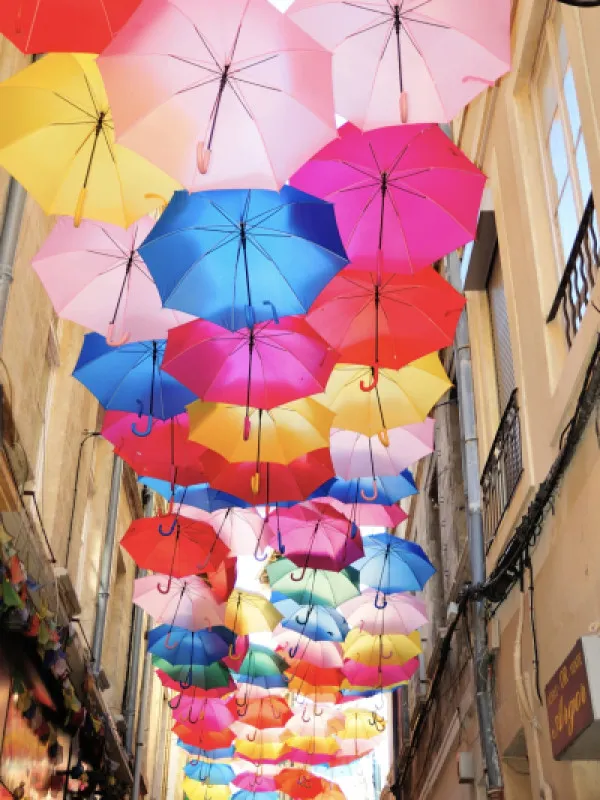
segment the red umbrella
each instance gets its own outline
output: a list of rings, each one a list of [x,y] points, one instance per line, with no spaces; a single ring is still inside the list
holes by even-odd
[[[343,672],[337,668],[327,668],[317,667],[308,662],[302,661],[295,661],[293,664],[293,669],[286,670],[285,674],[290,678],[315,688],[322,686],[332,687],[341,685],[344,678]]]
[[[328,447],[307,453],[286,465],[263,461],[258,465],[260,474],[259,491],[255,494],[251,489],[257,485],[251,478],[257,473],[257,462],[228,463],[215,453],[215,459],[211,453],[203,459],[211,487],[233,495],[255,505],[267,505],[279,502],[304,501],[309,495],[335,475]]]
[[[270,695],[268,697],[251,700],[242,708],[237,708],[237,713],[242,722],[257,729],[274,728],[280,728],[284,727],[293,714],[286,701],[282,698]]]
[[[130,465],[138,475],[155,478],[184,486],[207,482],[201,459],[204,454],[208,452],[205,447],[189,440],[189,422],[187,414],[181,414],[169,420],[154,419],[149,436],[139,437],[133,433],[132,426],[146,427],[146,418],[140,421],[137,414],[109,411],[105,414],[102,429],[102,436],[114,445],[116,453]]]
[[[174,734],[185,743],[206,750],[212,750],[230,747],[235,740],[235,736],[232,731],[227,728],[220,731],[210,731],[205,729],[202,720],[192,727],[177,722],[172,729]]]
[[[398,369],[423,356],[452,344],[457,324],[465,304],[465,298],[460,294],[432,268],[427,268],[414,275],[386,274],[380,277],[375,273],[346,268],[325,287],[311,308],[307,320],[340,353],[340,362]]]
[[[279,790],[293,798],[299,798],[299,800],[311,800],[321,793],[325,791],[329,784],[329,782],[305,769],[297,768],[289,768],[282,770],[279,774],[275,776],[275,782]]]
[[[201,574],[211,589],[214,596],[219,602],[226,602],[234,588],[237,576],[237,557],[230,555],[226,559],[219,556],[215,559],[215,552],[221,553],[222,546],[229,552],[223,543],[219,540],[218,545],[213,552],[210,562],[209,568]]]

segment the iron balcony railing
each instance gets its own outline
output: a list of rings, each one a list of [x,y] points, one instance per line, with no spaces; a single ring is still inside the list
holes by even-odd
[[[568,261],[547,319],[548,323],[554,320],[561,309],[567,343],[570,348],[580,327],[592,294],[600,265],[600,239],[593,195],[590,194]]]
[[[484,468],[481,479],[483,518],[486,549],[490,547],[497,533],[500,524],[512,498],[523,471],[521,431],[516,388],[512,393],[505,409]]]

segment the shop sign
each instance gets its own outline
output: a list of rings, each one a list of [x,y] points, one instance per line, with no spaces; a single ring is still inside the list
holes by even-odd
[[[600,758],[600,638],[596,636],[585,636],[578,640],[574,647],[546,685],[545,692],[551,742],[554,759],[567,760],[595,760]]]

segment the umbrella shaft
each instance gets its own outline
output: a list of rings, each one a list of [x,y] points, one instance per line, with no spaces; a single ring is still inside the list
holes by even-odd
[[[228,76],[230,68],[230,64],[226,64],[223,70],[220,80],[217,96],[214,104],[207,145],[207,149],[211,150],[218,115],[224,91],[228,82]]]
[[[401,37],[402,23],[400,13],[400,8],[397,4],[394,8],[394,27],[396,39],[397,52],[399,76],[399,85],[400,93],[404,92],[403,83],[402,58],[401,47]]]

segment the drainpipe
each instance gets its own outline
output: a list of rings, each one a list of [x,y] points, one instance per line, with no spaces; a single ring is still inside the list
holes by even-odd
[[[466,312],[463,312],[457,328],[454,347],[463,465],[467,505],[467,528],[472,579],[474,586],[482,585],[486,578],[486,569],[476,417],[470,344]],[[493,708],[488,682],[488,667],[490,659],[487,642],[487,625],[484,601],[476,600],[473,604],[473,617],[474,663],[476,700],[481,746],[486,772],[487,794],[488,798],[500,798],[504,796],[501,768],[493,722]],[[460,286],[460,264],[457,254],[448,257],[448,272],[454,287]]]
[[[2,338],[10,289],[13,279],[13,273],[17,249],[27,196],[27,191],[12,177],[8,187],[3,222],[0,234],[0,342]]]
[[[140,699],[137,730],[135,751],[133,787],[131,796],[131,800],[140,800],[140,790],[142,763],[146,738],[147,716],[149,700],[152,682],[152,662],[150,653],[146,653],[140,690]],[[152,628],[152,623],[148,619],[146,630],[146,638],[148,633]]]
[[[92,646],[93,666],[93,671],[96,676],[100,673],[102,652],[106,623],[106,618],[110,589],[113,557],[116,531],[119,500],[123,467],[122,459],[114,453],[108,509],[106,530],[100,566],[100,574],[96,605],[96,616]]]
[[[130,656],[130,669],[128,677],[126,700],[123,714],[126,722],[125,746],[128,753],[133,753],[133,747],[135,724],[135,716],[140,660],[140,654],[143,638],[143,630],[144,612],[137,604],[134,608]],[[153,513],[153,493],[144,485],[142,495],[144,517],[151,517]],[[147,575],[147,570],[137,569],[135,578],[141,578]]]

